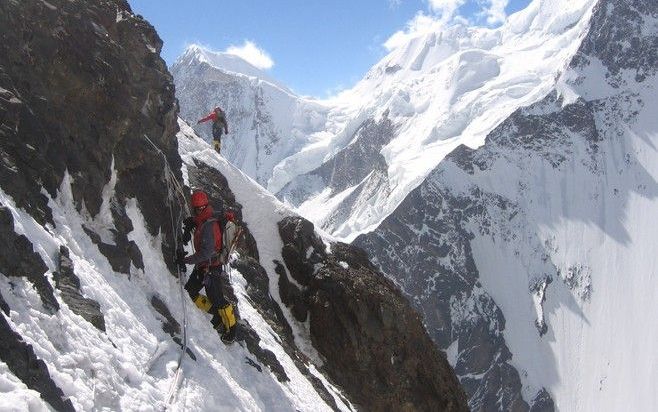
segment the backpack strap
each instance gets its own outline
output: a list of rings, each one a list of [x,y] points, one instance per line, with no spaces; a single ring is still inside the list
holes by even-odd
[[[242,228],[233,221],[229,220],[226,223],[222,236],[223,236],[222,247],[221,251],[220,256],[222,263],[227,263],[229,258],[231,254],[235,248],[237,241],[242,232]]]

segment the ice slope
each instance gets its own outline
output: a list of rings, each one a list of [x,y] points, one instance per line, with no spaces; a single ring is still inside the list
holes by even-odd
[[[180,349],[162,329],[160,318],[149,302],[154,294],[164,301],[181,325],[183,313],[187,315],[188,346],[197,357],[196,363],[187,355],[183,357],[183,379],[170,410],[330,410],[309,381],[298,369],[280,345],[276,335],[246,298],[246,283],[239,272],[232,270],[231,276],[241,312],[261,337],[261,346],[273,351],[291,381],[280,382],[245,349],[238,344],[224,346],[210,326],[208,316],[197,310],[185,299],[181,300],[180,285],[164,265],[159,236],[149,236],[136,201],[130,201],[126,208],[134,227],[129,237],[141,246],[145,267],[144,271],[132,268],[130,277],[113,271],[109,263],[82,228],[91,218],[75,210],[70,189],[71,177],[67,175],[56,198],[49,201],[56,227],[42,227],[25,211],[17,207],[10,196],[0,189],[0,203],[9,208],[14,218],[16,232],[29,238],[49,269],[48,278],[57,268],[57,258],[61,244],[68,247],[84,295],[98,301],[105,318],[107,332],[103,334],[64,305],[54,315],[45,310],[34,288],[22,278],[0,276],[0,291],[11,309],[9,323],[46,363],[53,379],[78,410],[163,410],[171,386]],[[188,162],[195,156],[201,156],[226,176],[239,202],[245,205],[244,219],[254,231],[261,255],[267,262],[279,258],[276,222],[288,211],[270,195],[217,155],[202,140],[179,133],[181,156]],[[4,410],[50,410],[36,392],[28,389],[1,363],[0,368],[0,408]],[[349,410],[335,388],[319,373],[313,371],[324,384],[340,409]],[[103,203],[111,202],[112,190],[106,190]],[[261,368],[262,373],[247,363],[248,359]]]

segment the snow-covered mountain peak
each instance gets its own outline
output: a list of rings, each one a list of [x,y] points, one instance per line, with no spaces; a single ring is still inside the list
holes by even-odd
[[[214,51],[200,45],[193,44],[188,46],[182,55],[175,61],[174,66],[183,66],[185,65],[192,66],[205,63],[215,68],[230,74],[246,76],[265,81],[280,88],[285,91],[294,94],[289,88],[269,75],[269,74],[253,65],[239,56],[230,53]]]
[[[587,28],[594,0],[573,1],[535,1],[525,10],[514,15],[501,27],[494,29],[455,25],[430,24],[418,32],[409,30],[386,57],[369,71],[368,75],[353,88],[334,99],[330,119],[348,118],[353,120],[340,124],[344,129],[335,134],[332,143],[339,148],[316,170],[298,177],[280,192],[279,196],[299,207],[301,212],[338,237],[349,240],[376,227],[428,174],[449,153],[461,144],[474,148],[481,146],[489,132],[520,107],[528,106],[542,98],[549,92],[579,46]],[[376,162],[379,172],[375,174],[363,173],[362,179],[346,186],[329,177],[328,170],[340,167],[335,156],[342,150],[346,153],[366,120],[381,118],[385,112],[394,131],[386,141],[362,142],[361,146],[373,154],[382,155],[384,163]],[[318,185],[318,175],[323,183]]]

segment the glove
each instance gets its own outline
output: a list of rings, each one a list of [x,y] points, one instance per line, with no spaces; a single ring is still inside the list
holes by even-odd
[[[177,252],[177,256],[174,263],[178,265],[181,271],[184,272],[186,271],[186,266],[185,259],[187,255],[187,254],[184,250],[180,250],[178,251]]]
[[[185,228],[194,228],[195,224],[194,218],[190,216],[191,217],[188,217],[183,220],[183,224]]]
[[[187,217],[183,222],[183,227],[184,225],[182,238],[183,244],[188,244],[191,239],[192,232],[195,226],[195,223],[193,218],[191,217]]]

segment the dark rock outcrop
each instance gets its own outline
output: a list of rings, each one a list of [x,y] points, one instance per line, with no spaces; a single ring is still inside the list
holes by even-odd
[[[75,275],[73,263],[69,256],[69,250],[65,247],[61,245],[60,251],[58,271],[52,274],[56,283],[56,287],[61,291],[62,298],[72,311],[91,323],[95,327],[105,333],[105,321],[98,302],[92,299],[83,297],[80,288],[80,279]]]
[[[439,352],[427,334],[418,315],[409,305],[396,286],[382,274],[376,271],[362,250],[346,244],[332,244],[330,253],[314,232],[314,226],[301,217],[289,217],[279,223],[280,232],[284,245],[284,259],[290,275],[304,288],[301,294],[290,298],[304,300],[303,306],[307,307],[313,344],[326,361],[324,367],[330,376],[337,381],[355,403],[366,410],[467,410],[466,397],[444,355]]]
[[[138,262],[134,247],[126,236],[133,227],[125,212],[125,199],[136,198],[151,233],[156,234],[169,220],[162,212],[162,201],[167,195],[162,156],[144,139],[145,134],[161,149],[179,179],[181,161],[177,151],[177,107],[172,78],[159,54],[162,44],[153,27],[140,17],[133,14],[126,0],[100,0],[96,2],[53,0],[52,1],[0,2],[0,168],[0,186],[14,199],[18,206],[27,211],[40,223],[53,222],[43,189],[54,199],[66,173],[70,174],[72,193],[78,210],[86,209],[93,218],[100,212],[103,201],[103,190],[115,172],[116,179],[110,210],[114,224],[113,240],[99,247],[118,271],[128,272],[131,261]],[[167,231],[163,231],[163,250],[168,258],[170,253]]]
[[[152,296],[151,301],[150,301],[153,308],[163,317],[162,328],[164,332],[168,333],[172,337],[180,334],[181,330],[180,325],[176,319],[173,316],[167,306],[160,298],[156,296]]]
[[[74,411],[73,405],[69,400],[63,400],[64,395],[61,389],[54,383],[44,362],[36,356],[31,345],[25,342],[20,335],[13,330],[5,317],[0,314],[0,358],[8,367],[11,372],[30,388],[40,393],[41,398],[50,404],[57,411]],[[0,236],[3,240],[3,250],[0,254],[0,272],[10,277],[24,277],[33,284],[40,296],[45,308],[51,311],[59,310],[59,305],[54,295],[53,289],[45,275],[47,267],[39,255],[33,249],[31,242],[23,235],[18,235],[14,232],[13,219],[10,211],[4,207],[0,207]],[[8,317],[10,308],[0,295],[0,307]]]
[[[556,410],[554,402],[552,398],[546,389],[542,388],[533,399],[531,402],[530,412],[552,412]]]
[[[9,306],[8,306],[1,293],[0,296],[0,310],[2,310],[5,315],[9,316],[10,310]]]
[[[161,317],[162,327],[163,331],[171,336],[173,341],[182,348],[183,344],[181,337],[181,328],[179,323],[174,317],[166,304],[156,295],[152,296],[150,301],[151,305],[159,315]],[[186,347],[186,352],[192,360],[196,361],[196,356],[191,349]]]
[[[59,305],[54,295],[53,288],[46,276],[48,268],[42,259],[40,255],[33,250],[33,246],[29,239],[23,235],[17,235],[14,231],[14,221],[11,212],[0,204],[0,238],[3,239],[2,253],[0,253],[0,272],[10,277],[24,277],[33,285],[38,293],[45,308],[53,312],[59,309]]]

